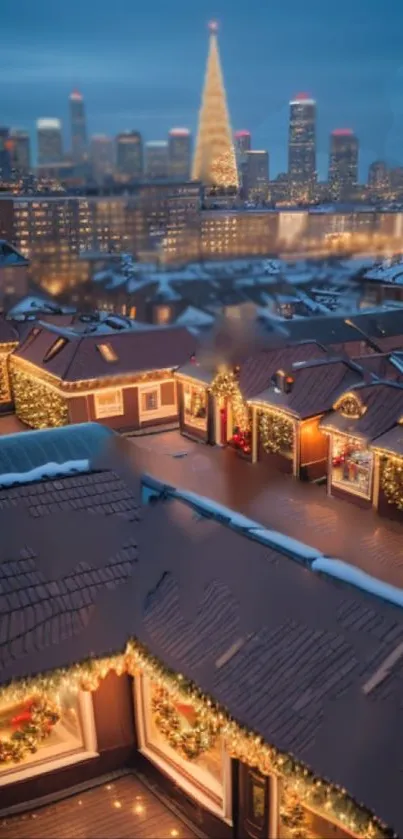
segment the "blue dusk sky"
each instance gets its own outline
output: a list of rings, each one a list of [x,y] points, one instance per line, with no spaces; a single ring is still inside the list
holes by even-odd
[[[361,143],[361,176],[365,178],[368,165],[373,159],[386,159],[391,165],[403,164],[403,0],[189,0],[1,0],[0,99],[0,124],[29,129],[33,133],[37,117],[59,117],[68,125],[67,97],[72,88],[77,87],[85,95],[89,132],[113,134],[129,128],[139,129],[146,139],[162,139],[173,125],[185,125],[195,132],[207,51],[207,21],[213,17],[220,22],[220,49],[233,129],[248,128],[252,133],[254,147],[269,149],[271,177],[286,169],[288,100],[299,91],[311,93],[318,102],[318,162],[320,176],[326,175],[329,132],[336,127],[354,128]]]

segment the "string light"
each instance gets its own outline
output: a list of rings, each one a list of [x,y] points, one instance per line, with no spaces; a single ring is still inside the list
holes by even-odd
[[[261,412],[259,420],[259,427],[261,444],[266,453],[292,453],[294,440],[294,426],[292,420],[283,414],[267,410]]]
[[[56,389],[48,387],[45,383],[17,369],[11,369],[11,379],[16,415],[24,422],[33,428],[38,429],[65,426],[68,422],[68,404],[65,397],[57,393]]]
[[[398,510],[403,511],[403,460],[396,458],[390,457],[383,459],[381,470],[381,486],[390,505],[394,505]]]
[[[156,686],[162,687],[169,692],[173,700],[191,705],[196,714],[203,713],[222,737],[229,756],[257,770],[264,775],[276,775],[285,784],[289,793],[295,793],[303,805],[324,813],[335,822],[343,824],[359,839],[384,839],[395,835],[364,806],[354,801],[345,790],[317,777],[305,766],[289,754],[279,752],[276,748],[266,743],[261,736],[238,724],[223,707],[219,706],[182,675],[169,670],[141,644],[132,638],[127,644],[123,653],[102,659],[91,659],[66,669],[60,669],[7,685],[0,688],[0,701],[7,703],[21,701],[34,691],[53,698],[64,688],[74,691],[84,690],[96,691],[103,676],[111,670],[120,675],[127,673],[132,676],[144,675]]]
[[[228,399],[231,405],[233,417],[233,424],[244,434],[250,431],[250,419],[249,410],[243,399],[240,391],[236,374],[231,371],[221,371],[216,376],[210,388],[211,391],[217,399]]]

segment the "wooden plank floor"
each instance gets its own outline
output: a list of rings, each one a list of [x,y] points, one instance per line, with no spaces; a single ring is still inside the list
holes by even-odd
[[[130,775],[93,789],[23,815],[14,816],[0,821],[0,839],[175,839],[193,839],[196,835],[134,776]]]

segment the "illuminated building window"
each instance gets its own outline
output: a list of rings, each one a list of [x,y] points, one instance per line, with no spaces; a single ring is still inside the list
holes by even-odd
[[[16,758],[4,761],[0,765],[1,783],[15,783],[41,771],[42,766],[44,772],[96,756],[96,742],[91,694],[82,692],[77,695],[67,685],[60,692],[56,705],[45,695],[29,695],[14,703],[0,702],[0,737],[10,744],[11,753],[15,746]],[[28,737],[24,739],[27,723],[31,723],[32,729]],[[17,731],[21,737],[16,737]]]
[[[47,362],[54,358],[69,342],[66,338],[58,338],[45,354],[43,358],[43,362]]]
[[[136,307],[134,306],[133,305],[130,309],[130,318],[135,319],[136,317]]]
[[[140,421],[143,417],[145,420],[149,419],[151,414],[152,418],[171,416],[176,412],[176,390],[174,381],[165,381],[152,386],[150,385],[139,387]]]
[[[171,317],[171,310],[169,306],[159,306],[157,310],[157,323],[161,325],[165,324],[169,322]]]
[[[115,352],[112,346],[109,343],[97,345],[97,349],[100,353],[104,361],[111,363],[118,361],[118,357]]]
[[[96,419],[106,418],[116,416],[120,416],[124,414],[123,393],[121,388],[98,391],[94,394],[95,410]]]

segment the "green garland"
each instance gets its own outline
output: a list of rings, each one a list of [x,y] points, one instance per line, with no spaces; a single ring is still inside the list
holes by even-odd
[[[202,712],[197,713],[195,724],[187,729],[182,729],[180,718],[176,709],[175,704],[168,691],[163,688],[154,688],[154,694],[152,700],[152,708],[154,716],[154,722],[169,744],[179,755],[188,760],[195,760],[203,753],[208,751],[213,747],[219,732],[219,727],[213,724]]]
[[[260,440],[263,448],[266,453],[280,453],[282,454],[291,453],[293,449],[294,433],[293,421],[286,416],[266,411],[261,413],[259,426],[260,434]]]
[[[382,470],[381,485],[389,504],[396,506],[398,510],[403,511],[403,461],[401,460],[397,461],[388,459],[383,462]]]
[[[12,723],[17,729],[8,737],[0,739],[0,764],[8,762],[19,763],[29,754],[37,753],[39,743],[49,737],[53,728],[60,718],[56,705],[43,697],[35,697],[24,704],[23,712],[13,718]]]

